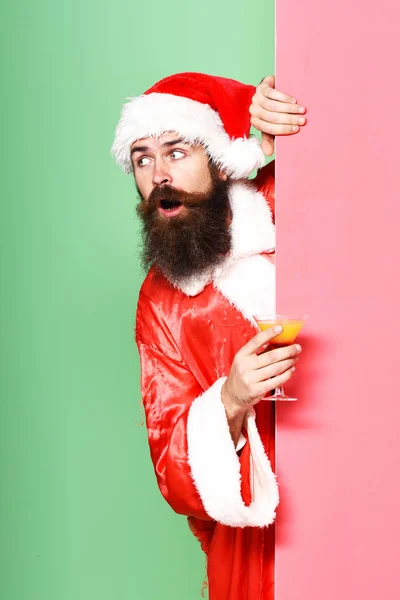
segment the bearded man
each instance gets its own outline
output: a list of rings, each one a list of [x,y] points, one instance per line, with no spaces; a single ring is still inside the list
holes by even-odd
[[[293,134],[305,123],[304,110],[294,99],[274,89],[274,78],[265,78],[257,88],[233,80],[196,73],[183,73],[161,80],[141,96],[130,100],[123,108],[113,147],[113,154],[126,173],[133,173],[141,200],[137,211],[143,223],[143,263],[149,270],[140,292],[135,333],[141,361],[141,383],[151,457],[161,493],[175,511],[186,516],[206,555],[210,600],[273,600],[274,519],[279,494],[274,472],[273,403],[261,400],[292,376],[301,348],[297,345],[271,350],[267,343],[281,330],[259,332],[253,314],[275,312],[275,285],[274,264],[275,232],[273,218],[274,183],[271,165],[263,168],[264,156],[259,140],[249,136],[251,123],[262,132],[264,154],[272,154],[274,134]],[[254,181],[246,179],[253,169],[261,168]]]

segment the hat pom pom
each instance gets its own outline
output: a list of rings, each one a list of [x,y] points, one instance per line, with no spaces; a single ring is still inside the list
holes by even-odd
[[[253,136],[249,138],[237,138],[230,142],[221,152],[218,158],[218,163],[222,169],[226,171],[228,175],[234,179],[241,179],[249,176],[253,169],[258,169],[264,165],[265,159],[259,140]]]

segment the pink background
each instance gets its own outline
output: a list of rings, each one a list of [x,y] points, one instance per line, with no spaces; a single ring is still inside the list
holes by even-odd
[[[295,95],[308,109],[308,126],[296,136],[277,140],[277,310],[311,315],[300,341],[304,349],[298,370],[287,390],[299,396],[296,404],[278,405],[277,444],[277,466],[282,498],[277,527],[276,600],[400,599],[400,411],[399,386],[400,364],[400,297],[398,281],[400,252],[399,201],[400,179],[400,131],[399,4],[387,0],[367,3],[338,0],[334,2],[278,0],[277,5],[277,87]]]

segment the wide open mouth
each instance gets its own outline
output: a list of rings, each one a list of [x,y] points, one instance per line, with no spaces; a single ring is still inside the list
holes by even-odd
[[[176,200],[164,199],[159,200],[159,212],[163,214],[163,216],[168,217],[172,217],[177,215],[183,209],[183,205],[180,201]]]
[[[161,208],[166,211],[170,211],[182,206],[182,203],[176,200],[172,200],[162,199],[159,203]]]

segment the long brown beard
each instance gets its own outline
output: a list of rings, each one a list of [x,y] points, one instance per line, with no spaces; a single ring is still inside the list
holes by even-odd
[[[146,270],[152,265],[157,266],[166,277],[174,283],[201,273],[221,263],[231,246],[231,236],[228,219],[230,214],[229,193],[229,183],[221,180],[211,166],[212,187],[208,193],[188,193],[166,185],[154,188],[147,201],[143,200],[137,207],[137,212],[143,223],[142,264]],[[184,207],[180,213],[173,217],[167,218],[158,211],[160,201],[180,202]]]

